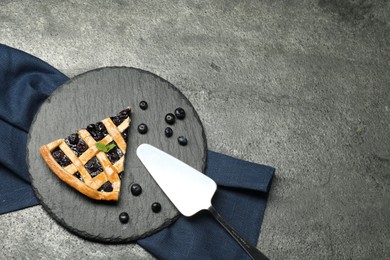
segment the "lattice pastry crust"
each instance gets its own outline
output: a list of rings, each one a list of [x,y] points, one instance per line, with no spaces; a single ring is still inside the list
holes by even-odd
[[[109,200],[118,201],[121,183],[120,177],[123,171],[127,144],[127,132],[130,122],[130,107],[118,113],[117,116],[107,118],[98,123],[89,125],[86,129],[81,129],[77,133],[65,138],[59,139],[48,144],[41,146],[39,150],[43,158],[51,170],[63,181],[86,196],[96,200]],[[98,149],[96,145],[97,141],[104,145],[115,144],[115,150],[105,152]]]

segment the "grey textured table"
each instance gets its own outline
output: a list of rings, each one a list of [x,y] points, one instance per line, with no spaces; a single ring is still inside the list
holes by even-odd
[[[33,54],[48,62],[71,77],[94,68],[106,66],[132,66],[150,71],[168,80],[183,92],[193,104],[204,125],[210,149],[251,161],[272,165],[277,168],[258,246],[273,259],[282,259],[287,255],[292,259],[390,259],[390,210],[388,206],[390,179],[390,1],[347,1],[343,0],[291,1],[177,1],[131,2],[123,1],[72,1],[61,3],[54,1],[7,1],[0,1],[0,42]],[[0,216],[0,258],[34,259],[73,258],[98,259],[152,259],[150,255],[137,245],[102,245],[83,240],[71,234],[54,222],[39,205],[28,209]]]

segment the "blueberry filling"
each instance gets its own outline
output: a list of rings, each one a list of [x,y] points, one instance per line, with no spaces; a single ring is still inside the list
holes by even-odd
[[[119,160],[123,155],[122,151],[119,149],[115,142],[116,141],[111,142],[110,145],[111,143],[115,144],[115,147],[108,152],[106,154],[111,163],[113,164]]]
[[[123,110],[120,112],[119,112],[118,116],[123,120],[125,120],[128,116],[129,118],[130,113],[130,109],[128,108],[124,110]]]
[[[109,192],[113,191],[113,189],[112,184],[108,181],[104,183],[98,190],[98,191],[102,191]]]
[[[76,172],[73,176],[80,180],[80,181],[84,182],[84,181],[80,173],[78,172]]]
[[[66,156],[62,150],[58,148],[55,148],[51,153],[53,157],[56,161],[57,163],[63,167],[65,167],[71,164],[71,163],[70,159]]]
[[[72,134],[67,138],[69,142],[71,145],[75,145],[77,144],[79,140],[79,136],[78,135],[74,133],[75,134]]]
[[[108,133],[105,126],[102,122],[98,122],[97,124],[96,122],[96,130],[99,132],[103,133],[105,137]]]
[[[126,143],[128,139],[128,135],[127,131],[128,133],[128,128],[127,128],[122,132],[122,136],[125,141]]]
[[[88,147],[85,143],[78,135],[79,134],[73,133],[75,134],[72,134],[66,138],[65,137],[65,142],[74,153],[78,156],[79,156],[83,153],[88,149]]]
[[[125,109],[120,112],[115,116],[110,117],[113,123],[117,126],[119,126],[124,120],[130,116],[131,111],[128,107],[127,109]]]
[[[105,137],[108,133],[106,129],[106,128],[102,122],[98,122],[95,124],[91,124],[87,126],[87,130],[95,140],[95,141],[99,141]]]
[[[96,176],[102,172],[103,170],[101,165],[97,157],[94,157],[88,161],[85,165],[85,167],[91,176],[92,178]]]
[[[88,146],[81,138],[79,142],[76,146],[76,151],[78,154],[78,156],[82,154],[83,153],[88,150]]]

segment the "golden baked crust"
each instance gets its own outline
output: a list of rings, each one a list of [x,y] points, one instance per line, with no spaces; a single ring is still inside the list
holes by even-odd
[[[107,132],[106,136],[97,142],[106,145],[115,142],[118,148],[123,155],[116,162],[112,163],[107,156],[106,152],[100,151],[96,146],[97,141],[92,136],[86,129],[82,129],[77,132],[79,139],[80,137],[89,148],[79,156],[68,146],[64,139],[59,139],[40,147],[39,150],[44,160],[52,171],[63,181],[86,196],[96,200],[105,200],[118,201],[121,183],[119,174],[123,172],[127,144],[121,133],[127,130],[130,124],[130,117],[126,117],[117,127],[109,117],[101,121],[104,125]],[[88,161],[96,156],[99,162],[103,171],[93,177],[88,171],[85,166]],[[59,149],[70,159],[70,164],[64,167],[57,162],[52,153],[54,149]],[[99,190],[106,182],[110,183],[112,187],[110,191]],[[74,176],[77,172],[81,178]]]

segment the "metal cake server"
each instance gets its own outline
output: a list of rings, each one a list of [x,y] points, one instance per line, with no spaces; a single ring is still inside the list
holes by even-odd
[[[183,162],[151,145],[147,144],[141,144],[137,149],[137,155],[143,164],[167,196],[176,207],[184,216],[189,217],[202,210],[208,210],[211,214],[240,245],[252,259],[260,260],[264,260],[268,259],[265,255],[247,241],[222,218],[211,204],[211,200],[217,188],[216,184],[212,179]]]

